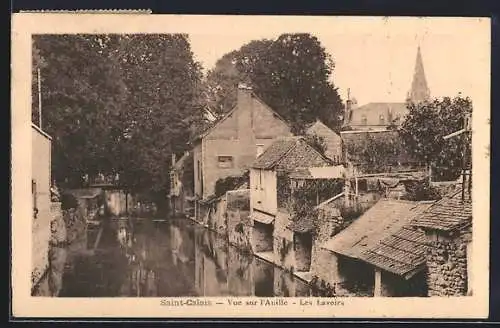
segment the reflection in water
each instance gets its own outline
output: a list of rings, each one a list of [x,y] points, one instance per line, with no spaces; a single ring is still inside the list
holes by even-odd
[[[227,241],[216,234],[186,220],[174,220],[166,222],[116,220],[105,226],[100,241],[96,243],[95,231],[86,231],[86,238],[93,239],[65,248],[52,248],[50,258],[51,264],[49,272],[38,288],[37,295],[46,296],[77,297],[160,297],[195,296],[309,296],[309,287],[291,275],[276,267],[228,245]]]

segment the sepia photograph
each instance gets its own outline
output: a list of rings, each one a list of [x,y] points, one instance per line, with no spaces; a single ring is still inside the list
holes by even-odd
[[[13,241],[21,235],[23,252],[23,271],[30,267],[29,298],[39,302],[77,299],[153,300],[154,307],[174,307],[191,317],[199,306],[206,313],[231,315],[239,305],[286,313],[291,305],[296,316],[306,308],[324,307],[320,316],[356,313],[355,300],[392,301],[391,311],[412,311],[397,309],[405,300],[422,302],[429,309],[411,314],[415,317],[440,316],[438,306],[447,302],[449,316],[484,316],[488,314],[489,142],[489,21],[485,19],[434,18],[218,16],[100,15],[93,25],[81,15],[32,14],[18,17],[17,27],[31,19],[21,42],[23,55],[17,58],[24,99],[13,110],[13,121],[13,142],[25,142],[22,178],[30,177],[31,195],[16,192],[25,213],[29,203],[31,216],[17,219],[25,223],[13,227]],[[461,301],[476,305],[461,313]],[[83,25],[71,23],[78,15]],[[367,302],[366,311],[377,306]],[[385,311],[379,304],[377,314]]]

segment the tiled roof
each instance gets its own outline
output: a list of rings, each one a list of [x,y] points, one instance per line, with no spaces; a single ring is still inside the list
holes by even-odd
[[[270,215],[259,211],[256,211],[254,210],[251,215],[252,220],[265,224],[272,224],[274,221],[275,220],[275,216]]]
[[[330,161],[311,146],[301,137],[282,137],[273,142],[252,164],[251,168],[264,169],[292,170],[298,167],[321,166],[325,166],[330,165]]]
[[[431,205],[427,202],[419,202],[405,201],[390,199],[381,199],[348,227],[326,242],[322,247],[333,252],[357,259],[361,259],[364,252],[371,250],[377,247],[381,241],[397,232],[411,221],[415,216]]]
[[[445,231],[449,231],[457,228],[464,224],[471,222],[472,216],[472,204],[468,188],[465,189],[465,194],[464,201],[462,201],[462,188],[460,184],[458,188],[438,201],[426,211],[412,221],[411,224],[414,226],[425,228]]]
[[[360,258],[364,261],[382,269],[404,277],[408,279],[423,268],[425,263],[426,241],[426,237],[423,232],[408,226],[406,226],[381,241],[378,245],[361,253]]]

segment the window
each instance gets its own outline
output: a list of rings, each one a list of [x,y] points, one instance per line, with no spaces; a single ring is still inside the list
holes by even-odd
[[[32,191],[33,209],[33,218],[36,219],[37,217],[38,212],[37,203],[37,188],[36,181],[34,180],[32,180]]]
[[[383,114],[382,113],[379,117],[379,123],[380,125],[384,125],[385,123],[385,118]]]
[[[233,166],[233,157],[231,156],[218,156],[218,167],[221,168],[232,168]]]
[[[262,144],[258,144],[256,145],[257,147],[257,157],[258,157],[263,153],[264,149],[264,145]]]
[[[365,114],[364,113],[361,117],[361,124],[363,125],[367,125],[367,118]]]

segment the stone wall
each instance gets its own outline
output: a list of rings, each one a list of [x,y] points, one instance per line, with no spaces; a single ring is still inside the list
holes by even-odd
[[[276,217],[274,225],[273,241],[274,259],[274,263],[279,266],[285,269],[291,271],[295,270],[295,254],[293,244],[293,232],[286,227],[291,223],[289,214],[282,211],[279,211]]]
[[[229,243],[235,246],[245,250],[251,251],[252,247],[252,238],[253,222],[250,217],[250,213],[248,209],[241,209],[237,207],[232,207],[228,201],[227,214],[226,212],[227,222],[227,234]]]
[[[427,280],[429,296],[464,296],[467,292],[467,240],[459,236],[452,238],[442,238],[438,237],[431,242],[426,255],[427,259],[428,276]]]
[[[313,275],[315,275],[324,280],[331,283],[335,282],[337,278],[335,274],[335,270],[332,267],[337,265],[335,255],[329,251],[320,247],[336,234],[341,231],[344,225],[344,220],[338,213],[338,209],[331,207],[327,207],[318,211],[318,221],[322,223],[317,225],[318,227],[314,237],[311,264],[311,271]]]
[[[294,233],[294,242],[295,262],[296,266],[295,267],[295,271],[306,272],[310,271],[311,264],[312,250],[313,238],[311,233],[307,232],[308,233]]]
[[[273,235],[272,224],[264,224],[259,222],[255,222],[253,228],[253,248],[254,252],[265,252],[273,250]]]

